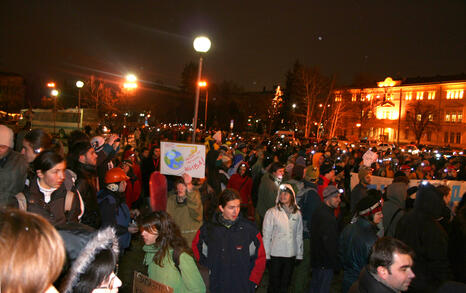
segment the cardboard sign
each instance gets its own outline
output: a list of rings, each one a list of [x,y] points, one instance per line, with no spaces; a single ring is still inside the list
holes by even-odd
[[[466,181],[441,180],[427,180],[430,184],[435,185],[446,185],[451,188],[451,203],[461,200],[462,196],[466,190]],[[377,189],[383,192],[383,189],[392,183],[393,178],[375,176],[371,176],[371,184],[367,186],[370,189]],[[355,185],[359,184],[358,173],[351,173],[351,189],[353,189]],[[409,187],[417,186],[424,180],[416,179],[411,179],[409,182]]]
[[[134,273],[133,286],[133,293],[173,293],[174,289],[166,285],[160,283],[153,280],[141,273],[135,271]]]
[[[205,145],[173,142],[161,142],[161,149],[160,172],[165,175],[171,175],[180,176],[185,173],[189,174],[193,178],[205,178],[205,162],[206,152]]]

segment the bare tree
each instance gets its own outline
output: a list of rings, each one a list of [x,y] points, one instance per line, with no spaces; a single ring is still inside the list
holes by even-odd
[[[418,100],[416,103],[410,105],[406,114],[406,119],[410,128],[414,131],[415,136],[417,144],[419,144],[423,134],[427,131],[435,129],[438,125],[435,123],[434,116],[436,111],[434,106],[430,104],[426,104]]]
[[[104,81],[96,78],[96,77],[91,75],[89,79],[86,83],[85,89],[83,95],[82,106],[90,108],[95,108],[99,114],[113,112],[118,112],[118,106],[125,97],[125,95],[120,89],[116,89],[112,87],[106,85]]]

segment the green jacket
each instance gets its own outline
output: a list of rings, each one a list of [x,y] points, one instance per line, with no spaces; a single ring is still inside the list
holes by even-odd
[[[148,275],[151,279],[168,286],[174,289],[174,293],[197,293],[206,292],[206,287],[194,260],[189,254],[181,252],[179,265],[180,272],[175,266],[173,259],[173,249],[170,249],[162,261],[162,267],[157,265],[153,260],[153,258],[158,249],[152,245],[145,245],[143,249],[145,253],[144,264],[148,266]]]
[[[273,175],[267,172],[262,176],[258,191],[258,198],[257,211],[261,218],[263,219],[268,209],[275,206],[278,190],[278,185],[274,182]]]
[[[187,199],[185,204],[178,204],[176,201],[176,193],[171,191],[168,195],[167,204],[167,213],[169,213],[179,227],[181,231],[182,235],[187,241],[189,246],[190,246],[197,232],[202,225],[203,213],[203,208],[201,199],[200,194],[198,190],[193,189],[191,192],[186,191],[187,193]]]

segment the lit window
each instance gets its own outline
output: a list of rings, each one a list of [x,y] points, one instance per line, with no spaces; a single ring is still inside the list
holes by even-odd
[[[417,100],[423,100],[423,98],[424,92],[417,92],[416,99]]]
[[[449,99],[463,99],[464,91],[464,90],[460,89],[462,90],[447,90],[447,94],[446,98]]]
[[[460,113],[457,115],[457,119],[459,123],[460,122],[461,124],[462,120],[462,113]]]
[[[371,94],[367,94],[366,96],[366,100],[369,101],[371,100]]]
[[[428,100],[434,100],[435,98],[435,91],[432,91],[428,92]]]
[[[357,101],[357,94],[352,94],[352,102],[353,102]]]
[[[416,116],[416,120],[419,121],[421,121],[422,117],[422,115],[421,114],[417,114]]]
[[[456,117],[457,117],[456,113],[451,115],[451,120],[452,122],[456,122]]]
[[[445,121],[448,122],[450,121],[450,114],[446,114],[445,117]]]
[[[412,100],[412,93],[406,93],[405,98],[405,100]]]
[[[433,116],[434,115],[430,114],[429,113],[428,120],[432,122],[433,120]]]

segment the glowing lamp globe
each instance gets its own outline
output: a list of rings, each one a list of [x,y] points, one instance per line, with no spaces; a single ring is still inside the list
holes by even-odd
[[[193,43],[194,49],[198,52],[204,53],[208,52],[211,46],[211,42],[208,38],[204,36],[196,37]]]

